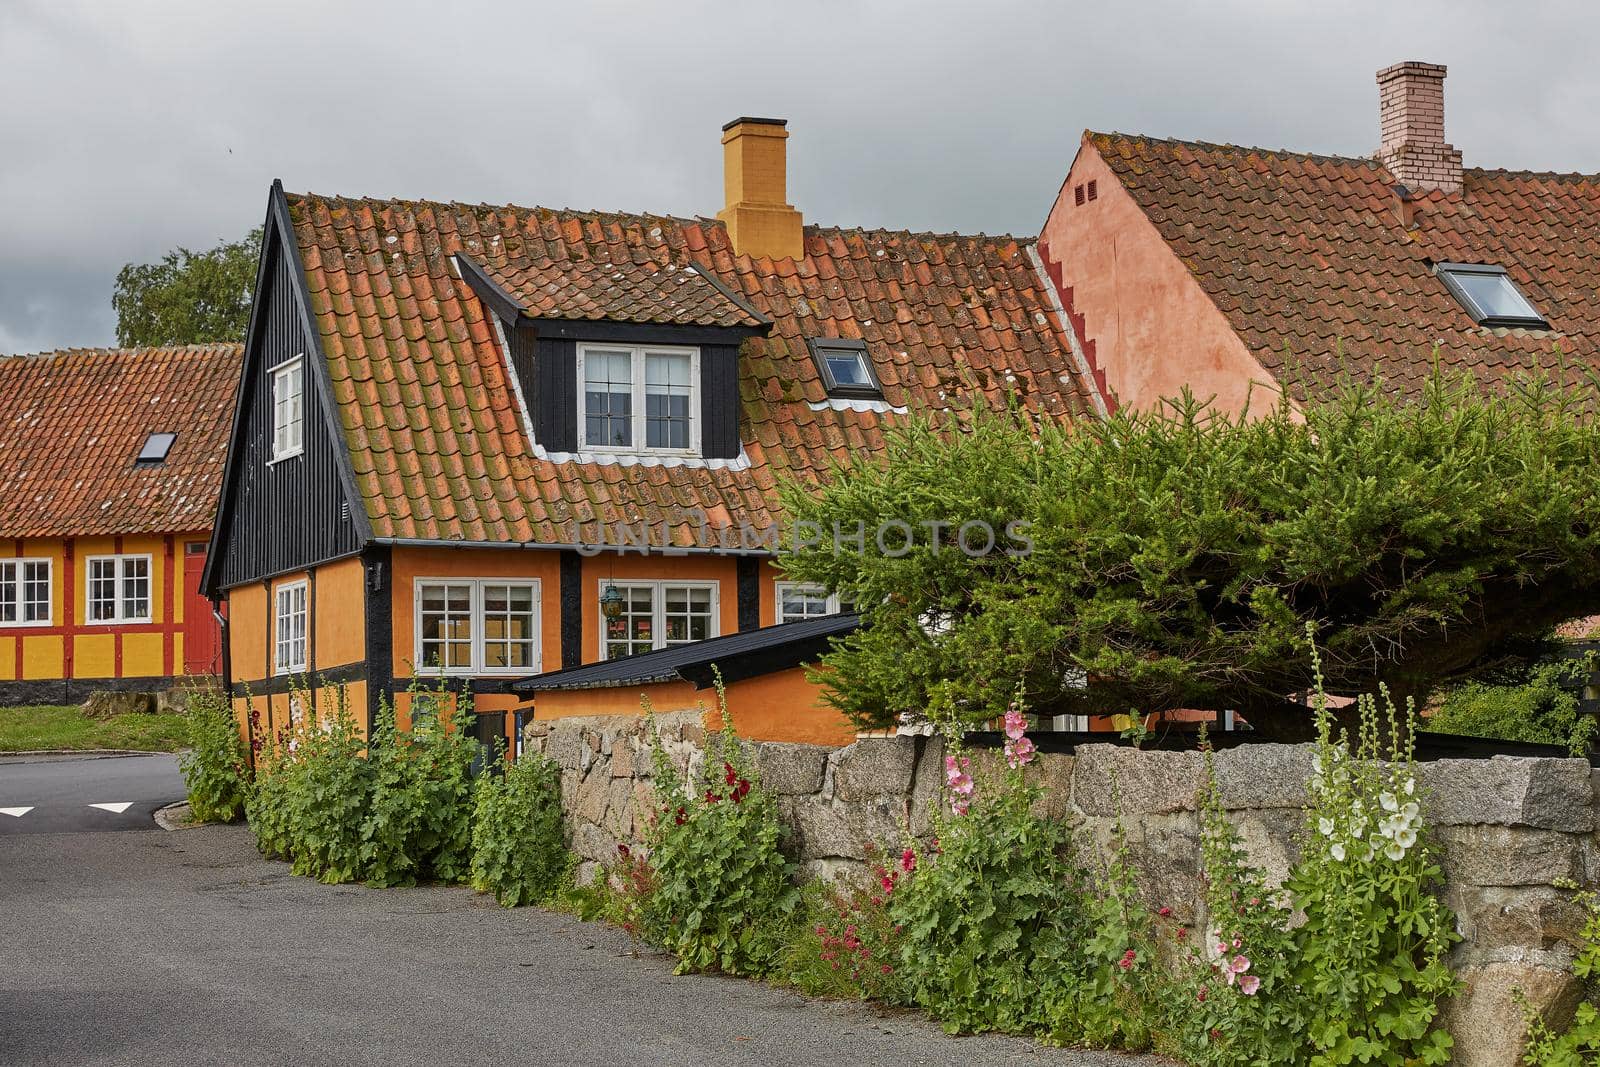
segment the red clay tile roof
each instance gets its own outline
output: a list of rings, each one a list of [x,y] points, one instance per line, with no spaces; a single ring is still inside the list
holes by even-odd
[[[1296,367],[1314,381],[1328,382],[1347,369],[1361,376],[1378,369],[1386,379],[1411,392],[1430,371],[1435,350],[1444,368],[1468,370],[1483,382],[1553,364],[1558,345],[1569,364],[1600,365],[1600,177],[1467,169],[1462,193],[1417,192],[1414,229],[1403,226],[1393,176],[1373,159],[1332,157],[1089,132],[1085,134],[1265,368],[1293,380]],[[1479,327],[1430,269],[1430,261],[1499,264],[1553,327],[1547,332]]]
[[[474,260],[530,317],[717,326],[759,326],[764,322],[721,291],[698,270],[673,263],[623,261],[530,259],[526,256],[493,256]]]
[[[166,348],[72,350],[35,355],[0,357],[0,395],[7,401],[0,415],[0,538],[52,537],[203,531],[211,528],[220,486],[243,351],[239,344]],[[178,435],[164,464],[137,468],[135,459],[151,432],[173,432]]]
[[[703,508],[713,525],[768,524],[777,518],[776,479],[784,473],[822,479],[833,461],[881,448],[890,414],[831,407],[804,340],[814,335],[865,339],[889,404],[917,411],[944,409],[971,399],[1002,405],[1010,396],[1040,417],[1066,419],[1092,408],[1048,287],[1040,280],[1029,240],[806,227],[804,259],[774,262],[733,255],[724,226],[717,220],[289,195],[289,206],[358,485],[377,538],[573,544],[594,541],[599,523],[647,521],[655,545],[664,519],[674,544],[693,545],[696,528],[685,509]],[[478,262],[547,264],[602,280],[625,263],[627,276],[697,263],[774,323],[769,337],[747,340],[741,355],[744,457],[691,466],[548,459],[528,443],[488,311],[449,265],[458,251]]]

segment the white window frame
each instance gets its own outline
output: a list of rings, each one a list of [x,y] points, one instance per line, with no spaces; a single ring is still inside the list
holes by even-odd
[[[519,677],[542,673],[543,611],[541,580],[535,578],[513,577],[418,577],[413,580],[413,631],[412,662],[414,675],[435,677],[488,676],[495,677]],[[471,585],[471,602],[469,618],[472,625],[471,642],[471,665],[464,667],[444,667],[426,663],[422,657],[423,589],[429,585]],[[532,625],[532,663],[526,667],[486,667],[484,590],[485,586],[509,586],[529,588],[532,593],[533,614]]]
[[[271,457],[268,464],[275,463],[302,455],[304,450],[305,416],[305,361],[302,354],[271,368],[270,426],[271,434]],[[292,403],[295,418],[292,423],[279,421],[283,410]],[[298,380],[298,392],[290,397],[286,383],[293,374]],[[293,441],[289,440],[287,431],[291,424],[294,428]]]
[[[642,580],[623,580],[601,579],[597,586],[601,596],[607,587],[614,586],[621,590],[647,588],[653,589],[651,624],[651,647],[648,651],[656,651],[666,648],[698,643],[697,640],[668,642],[665,637],[666,629],[665,591],[669,588],[679,588],[710,591],[710,617],[706,641],[720,636],[720,581]],[[607,618],[599,610],[599,651],[601,661],[609,658],[606,628]]]
[[[308,668],[309,648],[311,636],[311,610],[307,579],[276,584],[273,589],[273,666],[275,675],[290,675],[304,673]],[[294,656],[296,639],[292,632],[286,637],[284,633],[285,619],[292,620],[296,613],[301,617],[301,630],[299,638],[298,660]],[[298,613],[293,607],[293,597],[297,592],[300,600]],[[286,594],[291,601],[288,615],[283,611]]]
[[[823,616],[797,616],[792,619],[785,618],[783,610],[783,597],[786,592],[799,592],[803,595],[820,596],[824,595],[824,587],[815,583],[780,581],[775,583],[774,615],[776,622],[780,624],[788,622],[840,614],[842,610],[840,598],[836,593],[826,595],[826,610]]]
[[[580,450],[616,453],[680,456],[702,456],[701,384],[700,379],[700,348],[688,346],[610,344],[596,342],[577,345],[576,374],[576,392],[578,446]],[[589,350],[630,353],[632,364],[631,386],[632,390],[631,433],[633,444],[625,446],[588,442],[586,410],[586,355]],[[646,446],[647,432],[645,367],[647,354],[689,355],[689,448],[681,449]]]
[[[151,554],[134,554],[90,555],[85,560],[85,592],[83,609],[85,625],[115,625],[148,624],[154,621],[154,607],[156,587],[156,575]],[[111,618],[93,618],[91,612],[94,601],[93,590],[95,563],[110,562],[115,566],[114,587],[114,612]],[[143,616],[132,616],[125,613],[129,580],[126,564],[140,560],[144,562],[147,585],[146,612]]]
[[[54,590],[54,572],[53,561],[47,557],[13,557],[0,559],[0,568],[14,567],[15,610],[16,618],[13,622],[0,619],[0,628],[48,627],[53,625]],[[29,620],[24,618],[28,601],[25,594],[26,586],[26,573],[29,566],[43,564],[46,569],[45,617],[41,619]]]

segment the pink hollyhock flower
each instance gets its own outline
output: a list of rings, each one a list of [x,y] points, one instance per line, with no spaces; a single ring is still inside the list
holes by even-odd
[[[1236,955],[1227,965],[1225,975],[1227,981],[1230,985],[1234,983],[1238,977],[1248,971],[1250,964],[1248,958],[1242,955]]]
[[[1008,764],[1013,770],[1032,762],[1036,752],[1036,747],[1033,741],[1026,736],[1014,741],[1008,741],[1005,750]]]
[[[901,858],[901,865],[903,870],[908,873],[914,870],[916,863],[916,856],[913,850],[908,848],[903,851]]]
[[[964,815],[968,812],[970,805],[970,800],[964,796],[957,795],[951,797],[950,802],[952,813],[959,816]]]
[[[1026,730],[1026,720],[1021,712],[1014,708],[1007,711],[1004,716],[1004,731],[1007,737],[1013,741],[1022,739]]]
[[[1158,909],[1158,915],[1162,917],[1169,917],[1172,913],[1172,909],[1168,906],[1163,906]]]
[[[1240,977],[1238,981],[1240,992],[1247,996],[1253,996],[1257,993],[1260,983],[1260,977],[1246,974]]]
[[[1197,1001],[1204,1003],[1207,998],[1207,990],[1205,986],[1201,986],[1196,995]]]

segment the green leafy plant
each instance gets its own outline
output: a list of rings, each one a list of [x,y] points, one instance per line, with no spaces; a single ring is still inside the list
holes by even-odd
[[[1383,714],[1376,699],[1364,695],[1359,702],[1359,731],[1354,738],[1335,734],[1318,670],[1315,687],[1319,726],[1306,845],[1287,885],[1293,903],[1306,917],[1296,932],[1294,980],[1315,1008],[1306,1031],[1314,1067],[1358,1062],[1391,1065],[1448,1063],[1453,1039],[1436,1024],[1441,1003],[1459,987],[1444,957],[1456,939],[1451,916],[1435,894],[1441,875],[1423,826],[1411,742],[1417,720],[1409,707],[1403,715],[1385,693]]]
[[[243,341],[248,324],[263,231],[259,227],[237,242],[222,242],[210,249],[198,252],[180,247],[154,263],[124,265],[117,275],[112,301],[117,317],[117,344],[127,347]]]
[[[208,689],[198,689],[190,694],[185,719],[189,749],[178,758],[193,816],[200,821],[231,822],[243,817],[251,786],[250,766],[231,703],[222,693]]]
[[[1557,1033],[1523,1000],[1527,1031],[1523,1062],[1531,1067],[1581,1067],[1600,1061],[1600,1011],[1594,1003],[1594,982],[1600,975],[1600,897],[1591,890],[1576,893],[1576,902],[1584,909],[1585,919],[1579,934],[1578,952],[1573,964],[1573,973],[1589,985],[1589,997],[1577,1006],[1575,1020],[1565,1032]]]
[[[573,866],[572,854],[565,848],[563,816],[560,800],[560,766],[540,754],[528,753],[508,765],[501,777],[487,777],[478,787],[473,819],[471,885],[481,892],[492,892],[500,904],[513,907],[551,900],[566,884]]]
[[[906,886],[914,875],[917,860],[915,851],[907,848],[894,858],[875,861],[870,876],[833,882],[815,881],[803,888],[803,920],[795,925],[795,936],[788,947],[782,970],[785,980],[807,994],[835,998],[899,1002],[905,999],[899,969],[901,930],[891,914],[895,891]]]
[[[367,758],[370,791],[360,828],[362,878],[379,886],[414,885],[420,880],[466,881],[472,861],[474,764],[481,748],[460,720],[455,696],[441,688],[429,690],[414,681],[411,686],[411,728],[397,730],[395,712],[386,697],[382,703]]]
[[[1158,412],[1118,411],[1111,419],[1042,426],[1022,413],[956,412],[940,423],[914,422],[891,433],[883,453],[855,456],[825,479],[792,480],[783,486],[784,505],[797,521],[822,530],[866,530],[866,552],[797,544],[780,562],[789,578],[820,584],[862,607],[868,624],[840,640],[821,665],[833,703],[867,727],[884,727],[942,704],[972,724],[1000,717],[1019,678],[1039,715],[1199,709],[1239,711],[1261,735],[1310,741],[1315,709],[1284,696],[1311,690],[1304,624],[1315,623],[1331,688],[1338,692],[1372,691],[1382,681],[1402,700],[1473,675],[1502,640],[1600,610],[1600,525],[1592,517],[1600,489],[1600,422],[1592,418],[1592,383],[1513,382],[1491,389],[1466,379],[1437,378],[1410,400],[1377,380],[1230,417],[1189,396]],[[986,523],[996,534],[996,550],[974,557],[960,551],[960,535],[969,523]],[[874,552],[874,530],[909,527],[917,536],[906,552]]]
[[[1579,659],[1560,658],[1533,663],[1513,677],[1471,681],[1447,691],[1439,705],[1427,719],[1427,728],[1438,732],[1517,741],[1564,745],[1575,756],[1586,756],[1596,739],[1597,721],[1579,710],[1578,692],[1595,670],[1595,657],[1592,653]]]
[[[650,859],[656,885],[643,903],[643,931],[647,939],[677,954],[680,971],[720,970],[727,973],[760,976],[772,971],[800,902],[788,863],[779,849],[780,831],[775,803],[760,785],[738,742],[719,677],[717,688],[722,727],[709,741],[699,773],[686,781],[671,763],[652,720],[656,805],[665,816],[656,820],[650,836]]]
[[[361,879],[364,872],[362,831],[372,792],[372,767],[365,758],[366,743],[357,730],[342,687],[337,691],[333,707],[321,715],[316,714],[310,691],[300,688],[296,690],[303,707],[310,710],[299,725],[290,729],[282,764],[287,774],[281,798],[288,831],[288,854],[294,872],[333,884]]]

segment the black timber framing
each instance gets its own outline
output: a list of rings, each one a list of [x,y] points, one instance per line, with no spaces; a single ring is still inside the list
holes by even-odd
[[[565,551],[560,554],[560,586],[559,590],[560,608],[561,666],[564,670],[582,664],[582,639],[584,631],[583,604],[583,557],[575,551]]]
[[[361,666],[367,681],[367,706],[366,711],[369,736],[376,727],[378,713],[386,691],[392,696],[395,686],[383,684],[393,676],[393,601],[392,552],[388,546],[370,544],[363,554],[365,597],[365,663]]]
[[[755,557],[743,556],[736,559],[737,626],[740,632],[760,628],[760,560]]]

